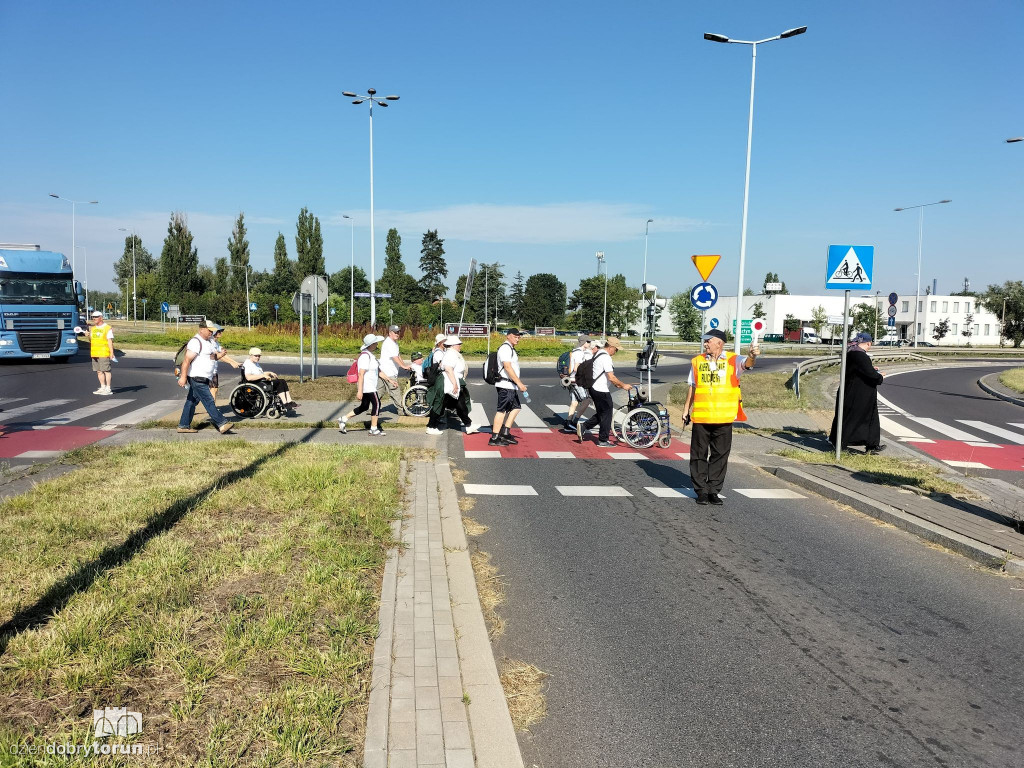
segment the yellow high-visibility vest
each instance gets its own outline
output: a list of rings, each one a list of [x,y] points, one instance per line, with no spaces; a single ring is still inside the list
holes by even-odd
[[[111,330],[111,326],[105,323],[98,326],[92,326],[90,329],[90,357],[99,358],[109,358],[111,354],[110,340],[106,336]]]
[[[747,420],[742,408],[738,369],[740,358],[732,352],[726,352],[714,363],[701,354],[691,359],[695,392],[692,413],[692,421],[696,423],[723,424]]]

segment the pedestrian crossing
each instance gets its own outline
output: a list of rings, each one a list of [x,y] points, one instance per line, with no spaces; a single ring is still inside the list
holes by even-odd
[[[616,485],[555,485],[554,490],[560,497],[601,498],[625,498],[649,496],[662,499],[696,498],[696,494],[691,487],[646,486],[632,490]],[[468,496],[539,496],[538,490],[533,485],[509,484],[484,484],[464,483],[462,492]],[[787,488],[735,488],[726,493],[719,494],[723,500],[733,493],[752,499],[804,499],[805,495]]]

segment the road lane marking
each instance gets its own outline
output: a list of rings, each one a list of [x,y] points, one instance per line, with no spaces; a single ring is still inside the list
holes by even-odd
[[[164,415],[169,411],[182,403],[180,399],[161,400],[118,417],[114,417],[97,429],[114,429],[119,426],[133,426],[142,422]]]
[[[536,496],[537,493],[533,487],[528,485],[488,484],[463,484],[464,494],[471,495],[491,495],[514,496]]]
[[[585,486],[556,486],[556,490],[563,496],[572,497],[629,497],[633,495],[620,486],[597,486],[587,485]]]
[[[523,404],[520,412],[515,421],[515,426],[522,428],[537,428],[550,429],[550,426],[545,422],[527,405]]]
[[[1015,444],[1024,444],[1024,435],[1017,433],[980,421],[958,419],[957,421],[961,423],[979,430],[990,433]]]
[[[537,451],[537,457],[543,459],[573,459],[578,458],[572,452],[566,451]]]
[[[35,429],[46,428],[63,425],[89,417],[110,409],[134,402],[133,399],[114,398],[102,401],[41,420],[39,425],[34,426]]]
[[[935,419],[925,417],[907,416],[913,421],[948,437],[954,440],[960,440],[976,447],[986,447],[993,444],[983,441],[978,441],[975,435],[961,430],[949,425]]]
[[[564,421],[568,415],[568,406],[563,404],[556,404],[546,403],[546,405],[560,420]]]
[[[787,489],[744,489],[734,488],[735,492],[752,499],[791,499],[806,498],[803,494]]]
[[[688,460],[690,459],[690,455],[687,451],[686,453],[681,452],[676,454],[679,458],[684,460]]]
[[[465,453],[465,458],[470,459],[501,458],[501,452],[496,450],[478,450],[474,451],[468,450]]]
[[[480,431],[484,431],[483,426],[487,427],[486,431],[491,433],[491,423],[482,404],[474,400],[471,407],[470,416],[472,424],[482,427]]]
[[[943,460],[943,462],[951,466],[963,468],[972,468],[989,469],[989,466],[981,462],[949,460]]]
[[[62,455],[66,451],[52,450],[30,450],[17,455],[15,458],[24,459],[43,459],[56,457]]]
[[[695,498],[696,495],[692,488],[646,487],[644,489],[659,498]],[[720,494],[720,497],[725,497]]]
[[[643,454],[636,452],[609,452],[607,455],[614,459],[627,460],[640,460],[646,458]]]
[[[924,436],[900,424],[893,419],[879,414],[880,425],[882,430],[902,441],[911,440],[923,440]]]
[[[53,399],[39,402],[9,410],[3,411],[0,417],[0,422],[9,423],[11,419],[16,418],[49,408],[62,406],[74,401],[70,399]]]

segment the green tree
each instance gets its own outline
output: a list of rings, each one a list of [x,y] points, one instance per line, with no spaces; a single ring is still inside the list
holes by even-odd
[[[385,265],[380,279],[377,283],[377,290],[382,293],[389,293],[393,296],[390,301],[390,305],[403,305],[408,300],[405,294],[407,283],[406,279],[407,274],[401,253],[401,238],[396,228],[388,229],[385,251]]]
[[[270,275],[266,289],[270,294],[290,297],[298,289],[299,285],[296,277],[297,269],[295,263],[290,260],[287,254],[285,237],[279,231],[274,248],[274,269]]]
[[[164,241],[160,262],[160,289],[168,301],[176,301],[187,293],[197,292],[200,286],[198,270],[199,265],[197,249],[193,247],[193,236],[188,227],[186,214],[180,212],[173,212],[170,218],[167,235]]]
[[[670,298],[668,309],[672,322],[672,326],[681,339],[685,341],[699,341],[702,334],[702,323],[701,314],[692,304],[690,300],[691,288],[686,291],[675,294]]]
[[[230,273],[228,257],[219,257],[215,259],[212,282],[210,289],[216,293],[221,294],[229,293]]]
[[[871,303],[864,303],[855,305],[852,317],[852,323],[853,331],[858,333],[862,332],[871,334],[873,337],[885,324],[883,313],[878,306],[876,302],[872,301]]]
[[[826,310],[821,304],[812,309],[810,326],[814,329],[816,335],[820,338],[822,327],[826,324],[828,316]]]
[[[980,297],[983,307],[1000,318],[1001,337],[1010,340],[1014,347],[1020,347],[1024,339],[1024,281],[1006,281],[1003,285],[989,285],[985,292]]]
[[[936,342],[940,342],[950,332],[950,324],[948,316],[936,324],[934,331],[932,335]]]
[[[115,282],[119,284],[126,279],[131,280],[133,276],[133,262],[135,277],[158,270],[159,263],[143,245],[140,236],[132,234],[126,237],[124,250],[119,260],[114,265]],[[134,243],[134,257],[133,254],[133,241]]]
[[[249,267],[250,259],[249,243],[246,237],[246,229],[244,221],[244,213],[240,212],[233,228],[232,234],[228,241],[227,245],[229,256],[230,273],[228,281],[228,291],[233,292],[244,292],[246,284],[246,271]]]
[[[447,295],[447,289],[444,280],[448,274],[448,270],[444,255],[443,239],[439,238],[436,230],[429,230],[423,235],[419,265],[422,276],[420,280],[420,285],[429,302]]]
[[[505,302],[504,296],[505,290],[504,274],[499,264],[495,263],[491,264],[483,263],[478,265],[477,269],[466,306],[466,319],[475,322],[484,322],[486,309],[487,317],[494,318],[495,305],[504,306]],[[466,274],[459,276],[456,282],[455,295],[461,308],[461,300],[463,296],[466,280]]]
[[[525,301],[525,297],[524,280],[521,271],[517,271],[516,276],[513,282],[508,295],[508,319],[515,324],[522,324],[522,313]]]
[[[524,302],[522,323],[528,327],[543,326],[541,327],[557,326],[563,321],[566,302],[566,286],[552,273],[539,273],[531,276],[526,282],[524,294]]]
[[[971,338],[973,335],[974,313],[968,313],[964,319],[964,325],[960,335],[964,336],[967,340],[967,346],[971,347]]]
[[[800,330],[802,326],[801,321],[792,314],[786,314],[785,316],[783,325],[784,331],[789,331]]]
[[[755,319],[764,318],[768,316],[763,307],[763,302],[758,302],[754,303],[752,310],[752,317]]]
[[[323,254],[323,241],[319,219],[311,214],[306,207],[302,207],[297,221],[296,246],[297,259],[296,264],[296,276],[299,281],[310,275],[324,275],[326,271],[325,262]]]
[[[762,288],[762,293],[768,293],[767,286],[770,283],[781,283],[781,290],[773,293],[784,294],[789,294],[784,281],[780,280],[779,275],[776,273],[769,272],[766,275]]]
[[[579,329],[587,330],[595,333],[600,331],[604,326],[603,317],[605,282],[604,275],[597,275],[581,279],[579,286],[568,299],[567,308],[575,313],[575,321]]]

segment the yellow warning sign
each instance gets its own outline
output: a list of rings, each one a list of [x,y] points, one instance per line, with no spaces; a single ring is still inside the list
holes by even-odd
[[[701,276],[703,281],[707,282],[714,269],[717,265],[721,257],[720,255],[693,255],[691,258]]]

